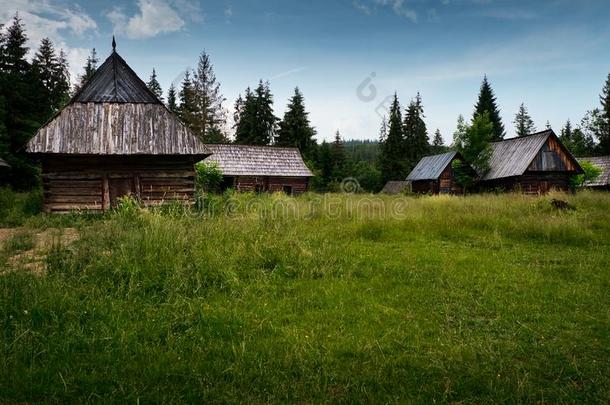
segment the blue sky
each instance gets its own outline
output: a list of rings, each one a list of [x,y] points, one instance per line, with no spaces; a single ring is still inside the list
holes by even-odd
[[[446,141],[450,142],[458,114],[471,115],[482,77],[487,74],[497,95],[508,136],[514,136],[512,119],[520,103],[525,102],[539,129],[549,120],[556,132],[568,118],[577,123],[587,110],[597,106],[599,93],[610,68],[610,0],[566,0],[512,1],[490,0],[412,0],[264,1],[130,0],[126,1],[0,0],[0,20],[7,21],[19,9],[33,42],[47,35],[67,51],[74,75],[80,71],[89,49],[95,46],[102,60],[109,54],[112,33],[116,34],[119,52],[142,78],[147,80],[153,67],[157,70],[162,86],[166,91],[171,81],[179,81],[185,69],[195,65],[200,51],[205,49],[211,56],[229,111],[238,94],[261,79],[269,79],[275,98],[276,115],[282,116],[288,99],[297,85],[304,92],[312,123],[318,129],[318,140],[331,139],[337,129],[348,139],[373,139],[377,136],[387,97],[396,91],[405,106],[418,91],[422,93],[429,132],[440,129]]]

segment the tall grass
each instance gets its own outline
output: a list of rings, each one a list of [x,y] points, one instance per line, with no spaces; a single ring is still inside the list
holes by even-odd
[[[452,402],[605,402],[610,388],[609,326],[610,195],[584,193],[565,197],[578,208],[572,213],[553,210],[549,199],[515,195],[415,198],[307,194],[297,199],[281,196],[229,195],[209,198],[202,215],[177,207],[145,212],[127,203],[113,213],[82,225],[80,240],[66,247],[56,243],[47,255],[47,275],[39,278],[20,271],[0,275],[1,352],[0,401],[98,402],[121,401],[172,402]]]

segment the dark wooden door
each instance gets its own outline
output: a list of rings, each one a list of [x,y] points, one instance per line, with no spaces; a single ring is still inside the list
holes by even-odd
[[[135,182],[133,178],[108,178],[108,185],[110,201],[111,206],[116,206],[117,200],[121,197],[132,195],[136,196],[135,195]]]

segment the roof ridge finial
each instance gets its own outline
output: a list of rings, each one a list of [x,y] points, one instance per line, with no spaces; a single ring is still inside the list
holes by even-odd
[[[113,52],[116,52],[116,44],[115,37],[113,34],[112,41],[112,48]]]

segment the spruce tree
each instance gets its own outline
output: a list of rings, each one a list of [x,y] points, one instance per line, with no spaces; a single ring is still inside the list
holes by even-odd
[[[421,97],[418,92],[415,100],[411,101],[406,111],[404,126],[404,132],[406,155],[406,169],[409,173],[420,160],[420,159],[430,153],[429,139],[425,122],[423,121],[424,115],[423,107]]]
[[[601,111],[599,122],[599,130],[597,136],[599,143],[599,153],[606,155],[610,154],[610,74],[609,74],[602,90],[602,94],[600,95]]]
[[[232,127],[234,131],[236,130],[239,125],[244,108],[245,104],[245,100],[242,97],[241,93],[240,93],[234,104],[233,121],[233,125]],[[251,90],[248,86],[245,93],[247,94],[245,95],[250,94]]]
[[[161,101],[163,101],[163,92],[160,84],[158,81],[156,72],[154,68],[153,67],[152,73],[150,77],[148,82],[146,83],[149,90]]]
[[[432,145],[432,149],[434,153],[438,154],[443,153],[446,149],[443,137],[439,129],[437,128],[435,132]]]
[[[99,60],[95,48],[93,48],[89,56],[87,57],[85,65],[83,68],[85,72],[80,76],[79,76],[77,85],[75,86],[75,90],[82,88],[87,81],[91,78],[97,69]]]
[[[195,113],[196,109],[195,98],[192,81],[191,80],[191,74],[189,70],[187,70],[181,85],[179,96],[180,103],[178,109],[178,115],[184,124],[191,129],[195,127]]]
[[[462,115],[458,119],[457,131],[454,134],[454,146],[462,156],[465,162],[479,174],[485,174],[489,169],[489,162],[491,155],[491,142],[494,136],[493,125],[489,118],[489,114],[485,113],[474,118],[470,127],[465,123]]]
[[[572,144],[572,125],[570,120],[568,119],[565,125],[561,130],[560,139],[563,144],[564,144],[569,150]]]
[[[276,141],[276,145],[281,146],[294,147],[298,148],[306,159],[310,159],[315,145],[314,137],[316,133],[315,129],[310,124],[308,114],[305,109],[304,97],[297,86],[292,97],[289,101],[283,120],[279,123]]]
[[[402,116],[400,103],[397,94],[395,94],[390,108],[388,121],[389,125],[387,136],[385,140],[380,146],[380,152],[378,162],[378,167],[382,174],[382,180],[384,184],[390,180],[405,180],[407,173],[405,143],[403,128]]]
[[[169,110],[175,114],[179,113],[177,102],[177,96],[175,87],[173,83],[171,83],[169,89],[168,88],[167,102],[167,106]]]
[[[70,83],[67,62],[63,51],[57,56],[53,45],[49,38],[43,38],[41,44],[33,59],[32,66],[36,73],[44,88],[48,102],[49,115],[55,113],[66,104],[69,98]]]
[[[16,13],[13,18],[12,23],[7,29],[5,34],[2,58],[0,65],[1,70],[9,74],[25,75],[30,69],[30,64],[26,61],[26,56],[29,50],[27,46],[27,36],[25,32],[25,27],[18,13]]]
[[[333,165],[332,174],[332,179],[338,181],[344,180],[342,179],[346,177],[346,166],[347,162],[345,150],[344,143],[339,131],[337,129],[335,136],[335,138],[331,146],[331,157]]]
[[[222,105],[225,100],[220,91],[220,84],[216,78],[209,54],[204,51],[199,56],[198,64],[194,74],[192,83],[193,85],[195,108],[194,115],[195,120],[191,129],[201,137],[206,143],[220,143],[226,141],[226,136],[221,132],[226,122],[226,115]]]
[[[334,164],[330,145],[324,140],[320,146],[320,149],[318,153],[318,167],[320,171],[320,176],[322,180],[322,188],[325,189],[332,180]]]
[[[273,97],[271,93],[269,83],[261,80],[258,86],[253,92],[247,90],[243,104],[243,108],[240,114],[236,128],[235,142],[239,144],[254,145],[270,145],[274,139],[278,121],[273,112]]]
[[[500,140],[504,138],[505,134],[504,126],[501,119],[499,109],[497,106],[497,101],[486,75],[484,77],[483,82],[482,82],[478,99],[473,116],[473,121],[478,116],[487,112],[490,120],[493,126],[493,131],[494,135],[493,140]]]
[[[522,102],[513,122],[515,124],[515,128],[517,136],[520,137],[526,136],[536,132],[536,128],[534,123],[525,106]]]
[[[386,141],[388,134],[388,126],[386,116],[384,115],[382,119],[379,136],[379,143],[382,143]]]

